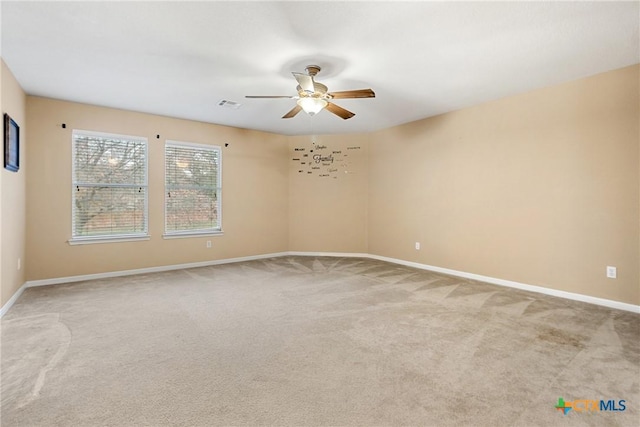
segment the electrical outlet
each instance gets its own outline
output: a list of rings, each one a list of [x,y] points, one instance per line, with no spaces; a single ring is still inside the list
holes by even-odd
[[[211,248],[212,246],[212,244],[210,240],[206,241],[206,246],[207,248]]]
[[[415,248],[416,250],[420,250],[420,242],[415,242]]]
[[[606,274],[607,278],[613,278],[613,279],[617,278],[617,268],[613,266],[607,266],[606,269]]]
[[[17,269],[20,270],[21,268],[21,258],[18,258],[17,265]]]

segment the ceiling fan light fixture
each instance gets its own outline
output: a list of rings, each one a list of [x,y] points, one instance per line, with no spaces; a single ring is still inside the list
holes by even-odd
[[[356,114],[328,101],[335,99],[364,98],[375,98],[375,93],[370,89],[363,89],[332,92],[328,92],[327,86],[314,80],[321,68],[316,65],[310,65],[306,68],[307,74],[296,72],[291,72],[298,83],[296,87],[297,95],[293,96],[278,95],[246,96],[246,98],[282,98],[297,99],[297,105],[281,117],[284,119],[290,119],[294,117],[302,111],[312,117],[324,109],[333,114],[345,120],[351,118]]]
[[[325,99],[319,98],[305,97],[298,99],[297,103],[308,115],[312,116],[316,114],[326,107],[328,103]]]

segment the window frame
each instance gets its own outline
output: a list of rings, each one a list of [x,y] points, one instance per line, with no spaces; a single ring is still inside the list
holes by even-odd
[[[148,138],[144,137],[78,129],[73,129],[71,139],[72,139],[71,160],[71,189],[72,193],[71,202],[71,238],[67,241],[70,245],[125,242],[146,240],[150,240],[149,229],[149,181],[148,177],[149,163],[149,147]],[[74,236],[75,230],[74,224],[75,220],[74,209],[76,197],[75,194],[76,188],[79,184],[76,180],[76,135],[102,138],[107,139],[124,139],[144,143],[144,153],[145,157],[144,168],[144,184],[127,185],[129,184],[105,185],[105,187],[118,187],[130,188],[141,187],[145,189],[144,194],[144,205],[143,216],[144,230],[136,233],[104,234],[89,236]]]
[[[222,210],[222,150],[221,146],[213,144],[206,144],[175,140],[170,140],[166,139],[164,146],[164,160],[163,164],[164,172],[164,230],[163,239],[169,239],[184,238],[206,236],[219,236],[224,234],[222,227],[223,221]],[[167,231],[167,207],[168,195],[169,191],[167,187],[167,160],[166,156],[168,147],[179,147],[213,151],[217,152],[218,161],[217,172],[216,176],[217,180],[215,190],[216,190],[218,207],[217,213],[218,223],[218,227],[209,229],[193,230],[171,231]]]

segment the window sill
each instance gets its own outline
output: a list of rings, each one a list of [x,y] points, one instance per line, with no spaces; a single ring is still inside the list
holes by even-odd
[[[116,236],[112,237],[102,236],[97,237],[75,238],[68,240],[68,245],[100,244],[103,243],[115,243],[128,242],[143,241],[150,240],[150,235],[143,235],[141,236]]]
[[[222,230],[218,231],[194,232],[189,232],[169,234],[164,234],[162,239],[171,239],[190,238],[199,237],[216,236],[220,236],[224,234]]]

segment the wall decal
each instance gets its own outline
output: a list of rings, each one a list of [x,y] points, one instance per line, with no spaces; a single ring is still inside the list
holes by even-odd
[[[315,163],[326,162],[328,162],[333,163],[334,159],[334,158],[332,155],[324,157],[318,154],[317,154],[313,156]]]
[[[352,146],[340,149],[330,148],[326,145],[320,145],[313,142],[313,149],[308,149],[304,147],[296,147],[292,150],[296,153],[292,157],[292,161],[298,164],[296,170],[300,173],[308,172],[306,175],[312,175],[323,178],[332,178],[336,179],[340,176],[356,173],[351,168],[353,163],[347,152],[353,153],[356,157],[360,154],[354,154],[353,150],[360,150],[361,146]]]

